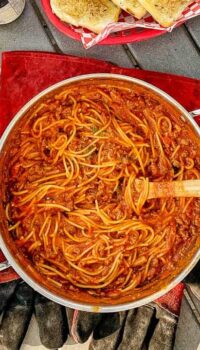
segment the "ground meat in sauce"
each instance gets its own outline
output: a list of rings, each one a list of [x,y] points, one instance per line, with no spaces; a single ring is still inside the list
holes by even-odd
[[[14,136],[5,161],[4,179],[5,187],[3,197],[10,218],[9,225],[17,224],[12,233],[13,239],[18,248],[42,277],[55,287],[61,286],[67,295],[68,291],[103,298],[107,296],[113,298],[134,292],[134,287],[141,288],[159,279],[162,274],[169,276],[189,248],[195,245],[200,236],[200,199],[176,198],[147,200],[139,214],[135,208],[133,195],[134,189],[131,176],[137,177],[147,177],[151,181],[170,181],[200,178],[200,155],[199,142],[190,128],[180,117],[178,112],[167,104],[163,104],[157,96],[135,86],[124,83],[115,87],[113,81],[103,82],[97,89],[93,83],[79,87],[63,95],[59,93],[43,101],[43,107],[31,117],[25,128],[22,122]],[[137,221],[137,228],[119,225],[131,222]],[[82,290],[81,285],[89,286]],[[144,172],[141,166],[141,161],[144,167]]]

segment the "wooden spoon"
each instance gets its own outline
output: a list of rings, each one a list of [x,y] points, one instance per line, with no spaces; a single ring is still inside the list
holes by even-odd
[[[200,179],[197,179],[193,180],[174,181],[168,182],[149,182],[148,185],[148,190],[146,198],[146,200],[149,199],[172,197],[200,197]],[[142,191],[144,191],[144,181],[141,179],[136,179],[135,182],[135,187],[136,191],[140,193],[140,195],[142,195]]]

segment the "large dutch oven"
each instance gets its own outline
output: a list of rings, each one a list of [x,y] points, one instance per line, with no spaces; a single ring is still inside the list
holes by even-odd
[[[94,312],[112,312],[126,310],[138,307],[153,301],[163,295],[185,278],[185,277],[192,269],[198,261],[200,257],[200,243],[199,241],[195,247],[192,247],[189,257],[167,280],[161,283],[158,282],[156,288],[152,290],[148,290],[135,300],[128,302],[121,302],[119,298],[119,303],[115,303],[115,305],[109,304],[104,305],[98,302],[97,305],[87,302],[83,300],[79,301],[67,298],[63,295],[47,288],[40,278],[39,280],[36,275],[31,274],[29,270],[22,264],[15,249],[11,248],[9,241],[9,236],[6,221],[5,211],[3,207],[2,198],[0,198],[0,213],[1,217],[0,222],[0,228],[1,232],[0,241],[0,246],[9,263],[18,274],[24,280],[34,289],[46,297],[56,302],[68,307],[85,311]],[[141,80],[121,75],[109,74],[104,74],[94,74],[84,75],[62,81],[44,90],[28,102],[16,115],[12,120],[6,129],[0,141],[0,159],[2,161],[7,140],[15,125],[31,108],[48,94],[52,94],[57,90],[70,84],[76,82],[93,79],[115,79],[117,80],[131,82],[147,89],[157,94],[165,101],[172,105],[180,114],[185,121],[189,123],[196,135],[200,138],[200,129],[194,119],[192,113],[188,113],[177,101],[161,90],[152,85]],[[0,169],[0,194],[2,190],[2,169]],[[4,267],[7,267],[6,262]]]

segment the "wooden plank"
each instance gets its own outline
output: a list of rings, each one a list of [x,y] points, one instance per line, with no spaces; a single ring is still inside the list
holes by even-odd
[[[172,31],[173,32],[162,35],[161,36],[147,41],[136,43],[130,44],[128,45],[134,56],[140,65],[141,69],[146,69],[177,74],[191,77],[200,78],[200,59],[199,52],[189,35],[184,26],[182,26]]]
[[[28,0],[26,3],[25,9],[22,15],[15,21],[9,24],[3,25],[0,26],[0,51],[17,50],[35,50],[54,51],[53,47],[43,29],[37,17],[34,12],[32,7]]]
[[[190,20],[185,24],[188,30],[196,44],[199,48],[200,50],[200,16],[199,16],[197,17],[196,17]]]
[[[132,67],[137,65],[134,58],[128,56],[125,49],[122,45],[114,45],[104,46],[98,45],[86,51],[81,43],[69,38],[57,30],[50,22],[44,12],[40,0],[35,0],[35,4],[36,3],[56,42],[59,48],[63,53],[80,56],[85,57],[92,57],[97,59],[106,60],[111,62],[117,65],[120,65],[126,67]]]

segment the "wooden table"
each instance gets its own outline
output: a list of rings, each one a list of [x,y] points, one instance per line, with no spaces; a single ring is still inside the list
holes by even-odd
[[[136,67],[139,69],[145,69],[163,72],[167,72],[196,78],[200,78],[200,16],[193,19],[172,32],[148,41],[119,46],[97,46],[88,50],[84,49],[81,43],[75,41],[65,36],[52,26],[43,12],[41,7],[40,0],[27,0],[25,9],[21,17],[11,24],[0,26],[0,52],[12,50],[33,50],[63,53],[106,60],[110,61],[115,64],[126,67]],[[175,350],[196,350],[200,341],[200,328],[191,311],[186,299],[184,299],[182,316],[179,323],[178,331],[175,345]]]

